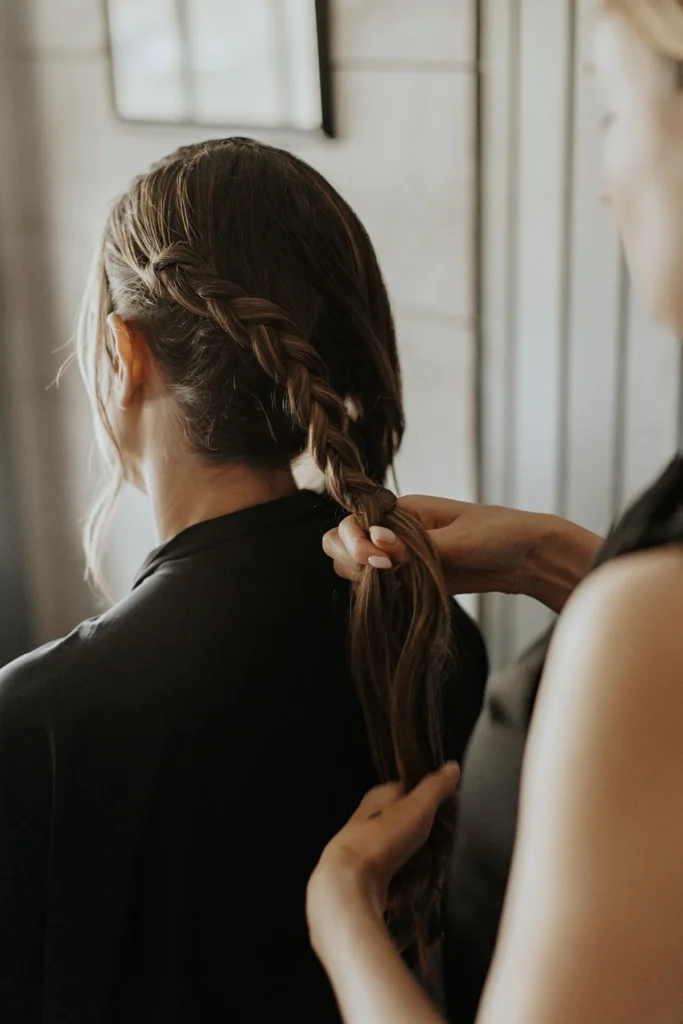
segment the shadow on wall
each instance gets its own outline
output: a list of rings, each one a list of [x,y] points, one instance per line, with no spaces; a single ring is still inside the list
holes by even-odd
[[[13,453],[10,445],[11,431],[8,397],[6,365],[4,346],[5,304],[0,297],[0,667],[29,649],[32,639],[24,573],[18,540],[20,529],[20,518],[18,513],[16,479]]]
[[[93,613],[94,599],[83,579],[83,555],[80,548],[78,518],[83,509],[75,511],[67,460],[68,426],[63,411],[70,399],[82,403],[76,368],[70,369],[60,401],[52,383],[67,352],[55,326],[55,300],[47,248],[48,222],[43,204],[45,156],[39,125],[33,63],[12,49],[11,40],[23,38],[24,3],[4,4],[0,80],[2,115],[1,179],[3,215],[2,240],[3,329],[0,355],[3,364],[2,427],[2,482],[0,520],[3,588],[5,584],[5,553],[12,568],[13,596],[0,595],[3,604],[17,605],[10,613],[25,620],[25,626],[13,625],[13,640],[0,649],[0,661],[18,653],[34,639],[57,635],[65,619],[75,622]],[[13,466],[13,488],[4,487],[5,462]],[[67,585],[55,586],[55,581],[69,581]]]

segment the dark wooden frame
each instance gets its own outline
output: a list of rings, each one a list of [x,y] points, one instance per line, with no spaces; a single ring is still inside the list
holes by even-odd
[[[329,138],[336,137],[336,124],[333,97],[331,0],[315,0],[321,96],[322,120],[320,128],[309,131],[286,126],[254,127],[253,131],[267,135],[271,134],[314,135],[319,133]],[[116,117],[120,122],[130,125],[154,127],[180,127],[205,128],[209,132],[222,132],[229,135],[233,130],[243,131],[249,129],[249,124],[231,125],[226,123],[214,124],[183,118],[176,120],[151,120],[127,118],[120,114],[116,104],[116,100],[108,6],[109,0],[102,0],[107,37],[109,94],[112,108]]]

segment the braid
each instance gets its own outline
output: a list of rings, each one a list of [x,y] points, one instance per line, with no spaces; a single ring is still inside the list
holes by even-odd
[[[325,475],[328,491],[337,503],[347,511],[355,513],[366,528],[377,524],[396,508],[396,496],[368,478],[357,446],[349,434],[350,417],[343,398],[330,386],[324,361],[311,344],[300,337],[295,323],[283,309],[269,300],[247,297],[243,289],[214,275],[184,246],[176,244],[161,252],[150,264],[151,274],[145,277],[153,288],[162,285],[172,299],[199,316],[212,318],[237,345],[253,353],[259,365],[269,378],[284,391],[286,411],[292,423],[307,434],[312,454],[318,466]]]
[[[350,418],[343,397],[330,384],[325,362],[310,342],[302,338],[296,323],[282,307],[267,299],[249,297],[241,287],[220,277],[183,244],[173,244],[161,251],[140,273],[150,291],[172,300],[203,319],[212,321],[244,352],[251,353],[263,372],[278,387],[281,403],[291,424],[308,438],[310,449],[325,478],[329,493],[343,509],[356,515],[365,528],[384,522],[401,537],[413,557],[394,574],[379,574],[367,568],[355,589],[350,621],[351,660],[378,771],[385,781],[399,776],[408,789],[443,762],[440,716],[442,673],[451,637],[450,609],[438,560],[426,532],[415,519],[397,508],[395,495],[368,476],[360,453],[350,434]],[[452,839],[452,812],[442,810],[428,845],[396,879],[392,919],[398,939],[406,943],[417,941],[421,964],[427,971],[429,934],[436,912]]]

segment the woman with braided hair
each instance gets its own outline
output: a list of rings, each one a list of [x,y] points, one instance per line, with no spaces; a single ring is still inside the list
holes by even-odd
[[[389,303],[371,243],[355,215],[322,177],[286,152],[243,139],[227,139],[181,149],[138,178],[110,212],[86,296],[77,337],[79,362],[96,414],[97,435],[112,474],[85,530],[88,568],[97,581],[103,530],[124,480],[145,491],[153,505],[160,545],[142,567],[131,594],[104,615],[0,671],[0,1020],[4,1023],[132,1024],[339,1019],[326,979],[308,945],[304,909],[306,882],[319,853],[369,786],[397,777],[410,788],[448,757],[460,759],[479,711],[486,674],[486,656],[477,628],[447,596],[439,565],[426,532],[384,485],[404,429],[397,351]],[[392,918],[396,937],[424,967],[428,961],[453,826],[453,804],[444,807],[430,846],[393,887]],[[322,552],[321,538],[349,511],[366,526],[390,528],[414,555],[399,574],[382,575],[370,567],[351,591]],[[308,451],[324,478],[327,494],[296,490],[291,463]]]

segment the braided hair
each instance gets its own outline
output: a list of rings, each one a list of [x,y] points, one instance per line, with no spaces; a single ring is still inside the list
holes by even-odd
[[[383,781],[399,777],[409,789],[443,761],[440,714],[443,669],[451,638],[451,617],[438,561],[424,528],[398,506],[384,483],[404,430],[399,363],[389,301],[370,240],[353,211],[316,171],[286,152],[245,139],[230,138],[181,149],[138,178],[111,211],[80,321],[78,345],[81,368],[107,435],[115,471],[109,491],[94,509],[86,535],[86,554],[95,574],[101,534],[121,483],[123,458],[106,415],[112,356],[107,347],[106,317],[113,311],[142,331],[176,405],[189,443],[208,459],[224,462],[235,458],[271,468],[286,466],[308,448],[323,475],[331,498],[366,527],[385,524],[405,542],[413,558],[393,574],[379,574],[368,568],[355,586],[349,624],[351,669],[358,689],[377,770]],[[415,943],[425,965],[429,933],[450,848],[452,811],[443,810],[427,847],[398,877],[392,897],[392,919],[399,940]]]

